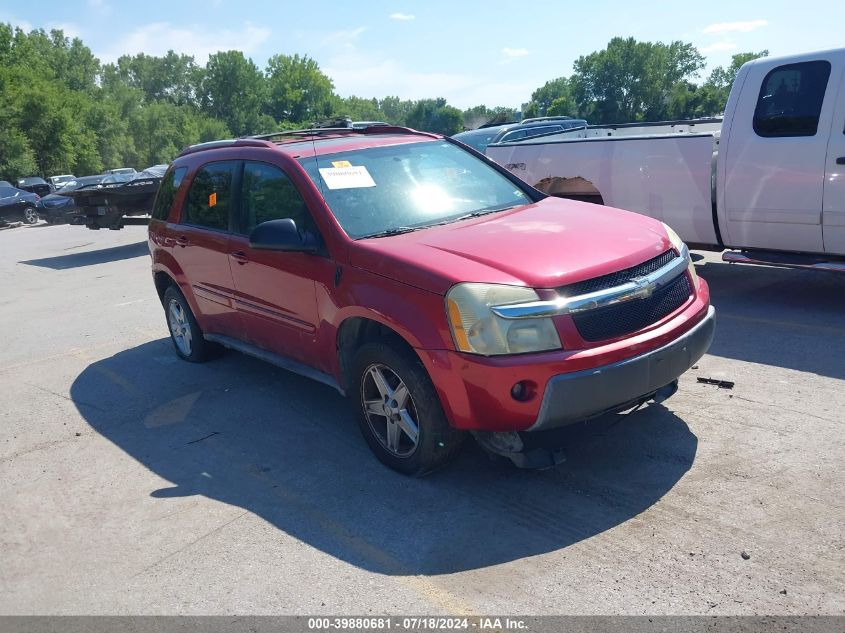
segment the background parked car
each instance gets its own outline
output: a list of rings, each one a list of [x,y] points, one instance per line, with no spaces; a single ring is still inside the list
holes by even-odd
[[[33,224],[37,223],[39,218],[38,211],[38,207],[40,204],[40,196],[36,194],[17,188],[9,186],[0,186],[0,223],[15,221],[22,221],[28,224]]]
[[[48,195],[54,191],[53,187],[42,178],[38,177],[26,177],[18,180],[16,187],[19,189],[36,194],[41,197]]]
[[[41,206],[38,211],[41,218],[52,224],[70,222],[76,210],[74,198],[63,194],[82,189],[97,188],[106,177],[104,174],[77,178],[66,183],[60,191],[41,198]]]
[[[52,187],[56,191],[64,187],[68,183],[76,179],[76,176],[71,174],[62,175],[52,176],[47,179]]]
[[[105,169],[104,174],[110,175],[111,174],[133,174],[137,173],[135,169],[130,167],[124,167],[122,168],[118,168],[106,170]]]
[[[521,122],[484,127],[456,134],[451,137],[481,152],[484,153],[488,145],[495,143],[512,141],[559,132],[576,127],[586,127],[589,123],[585,120],[562,116],[563,117],[545,117],[526,119]]]

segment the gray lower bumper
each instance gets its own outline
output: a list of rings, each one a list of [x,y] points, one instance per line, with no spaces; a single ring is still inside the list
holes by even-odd
[[[705,319],[681,337],[658,349],[639,356],[616,363],[588,370],[555,376],[548,381],[537,421],[528,431],[545,430],[574,423],[637,403],[675,380],[701,358],[708,349],[713,339],[715,326],[715,310],[711,305]]]

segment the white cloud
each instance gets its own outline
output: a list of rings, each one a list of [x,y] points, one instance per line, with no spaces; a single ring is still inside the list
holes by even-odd
[[[723,52],[737,49],[739,47],[736,43],[728,41],[720,41],[698,49],[703,53]]]
[[[359,27],[351,30],[342,30],[334,32],[322,38],[321,43],[322,46],[335,46],[347,48],[350,48],[354,47],[354,42],[366,31],[366,27]]]
[[[515,106],[523,102],[535,87],[531,82],[522,83],[510,80],[499,83],[490,82],[490,78],[458,72],[426,72],[407,67],[393,59],[354,50],[335,55],[323,67],[324,72],[333,80],[337,92],[342,96],[352,96],[380,97],[395,95],[403,99],[415,99],[445,97],[451,105],[463,109],[481,104]]]
[[[269,28],[254,25],[246,21],[240,29],[214,29],[193,25],[182,27],[176,27],[167,22],[156,22],[141,26],[132,31],[115,43],[112,48],[99,52],[98,57],[105,62],[112,62],[124,54],[137,54],[142,52],[149,55],[160,56],[166,54],[168,50],[194,56],[198,64],[205,64],[210,55],[219,51],[238,50],[247,55],[254,53],[270,36],[271,32]]]
[[[0,12],[0,23],[8,23],[14,28],[19,28],[26,32],[29,32],[35,28],[29,21],[18,18],[11,14],[1,11]]]
[[[75,23],[48,22],[46,29],[48,32],[53,29],[62,31],[66,37],[72,40],[77,37],[81,38],[82,34],[81,30]]]
[[[510,48],[506,47],[500,50],[502,54],[509,58],[515,58],[527,56],[530,52],[524,48]]]
[[[704,34],[720,34],[730,32],[749,32],[768,25],[768,21],[764,19],[758,19],[754,20],[710,24],[702,30]]]
[[[101,15],[107,15],[112,12],[112,8],[110,4],[105,0],[87,0],[88,7],[98,14]]]
[[[392,13],[389,17],[394,20],[403,21],[407,21],[414,20],[416,16],[412,14],[405,13],[399,12],[395,12],[397,13]]]

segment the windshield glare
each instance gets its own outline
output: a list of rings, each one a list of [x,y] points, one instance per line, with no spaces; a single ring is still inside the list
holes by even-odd
[[[442,141],[423,142],[371,148],[301,159],[301,163],[322,194],[338,221],[349,236],[356,239],[404,228],[420,228],[456,220],[474,213],[491,212],[532,202],[524,191],[489,165],[451,143]]]

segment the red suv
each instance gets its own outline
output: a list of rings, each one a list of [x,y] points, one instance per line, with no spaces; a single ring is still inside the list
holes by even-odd
[[[332,386],[353,400],[365,440],[383,463],[406,474],[423,474],[448,460],[469,430],[486,449],[508,456],[518,465],[549,466],[558,459],[555,450],[528,449],[544,431],[672,395],[679,376],[705,353],[714,335],[714,315],[706,283],[697,277],[686,246],[666,224],[631,212],[545,196],[482,155],[446,137],[380,125],[364,129],[318,129],[198,145],[185,150],[168,169],[159,192],[149,230],[153,275],[178,356],[199,363],[221,346],[247,353]]]

